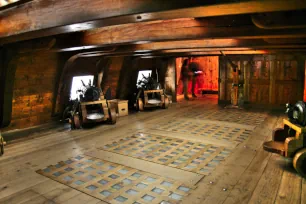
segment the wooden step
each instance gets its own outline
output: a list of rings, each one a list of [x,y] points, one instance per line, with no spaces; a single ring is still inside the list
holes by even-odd
[[[279,154],[283,156],[285,156],[285,147],[284,142],[274,141],[268,141],[263,144],[263,149],[266,151]]]

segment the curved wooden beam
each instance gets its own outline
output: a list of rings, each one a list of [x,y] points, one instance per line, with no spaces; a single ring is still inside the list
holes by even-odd
[[[279,24],[267,25],[254,15],[251,16],[252,21],[256,27],[260,28],[261,29],[267,29],[271,30],[276,29],[291,29],[302,28],[306,28],[306,24],[305,23],[303,24],[296,24],[293,22],[292,22],[289,24]]]

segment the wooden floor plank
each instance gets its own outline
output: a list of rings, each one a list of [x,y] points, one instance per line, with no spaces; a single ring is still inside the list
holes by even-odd
[[[274,154],[270,157],[270,158],[267,166],[252,195],[249,202],[251,204],[256,203],[269,204],[274,203],[274,202],[276,198],[281,181],[282,175],[284,171],[284,169],[280,168],[280,165],[285,163],[283,158],[278,155]]]
[[[192,185],[192,186],[199,182],[203,177],[203,175],[198,174],[167,166],[147,161],[122,155],[114,153],[101,150],[96,150],[89,152],[85,153],[85,155],[112,162],[116,163],[143,171],[158,175],[164,177],[176,180],[186,184]]]
[[[230,194],[225,201],[224,204],[246,203],[248,203],[249,200],[265,168],[271,155],[271,154],[263,150],[258,152],[254,159],[248,168],[243,174],[238,182],[233,189],[232,189]]]
[[[228,204],[233,203],[248,203],[248,202],[262,175],[266,167],[271,156],[271,154],[265,151],[261,148],[259,148],[258,152],[256,155],[254,159],[248,168],[241,177],[237,184],[233,189],[228,197],[225,201],[224,203]],[[274,124],[274,126],[272,121],[271,123],[266,122],[266,124],[268,124],[272,125],[272,126],[269,127],[277,126],[281,125],[281,121],[279,117],[278,119],[276,119]],[[271,140],[272,136],[272,133],[268,134],[268,132],[272,131],[268,127],[267,131],[268,129],[267,135],[264,140],[261,136],[262,143],[266,140]],[[251,138],[249,142],[253,144],[255,144],[251,141],[255,138]]]
[[[306,203],[306,178],[304,178],[302,182],[302,186],[301,197],[301,204],[302,204]]]
[[[229,193],[237,183],[239,179],[249,165],[252,161],[256,153],[252,150],[248,150],[246,151],[241,149],[235,152],[238,154],[231,158],[229,158],[231,162],[222,167],[222,170],[218,168],[216,172],[206,178],[205,179],[207,183],[204,185],[207,189],[203,195],[203,203],[222,203],[227,198]],[[211,181],[213,182],[212,186],[209,182]]]
[[[275,154],[271,154],[271,156],[268,161],[267,166],[262,175],[256,187],[253,192],[253,193],[250,197],[250,199],[249,203],[273,203],[276,197],[276,196],[283,172],[283,168],[280,168],[280,164],[286,164],[281,156]],[[274,126],[270,125],[273,123],[267,123],[267,130],[270,132],[265,133],[264,129],[258,130],[255,132],[260,132],[264,134],[268,134],[264,141],[267,141],[272,140],[272,133],[273,129],[282,127],[284,125],[282,124],[283,118],[279,116]],[[266,187],[267,191],[265,189]]]
[[[284,171],[278,193],[276,199],[275,203],[282,204],[294,204],[299,203],[301,202],[302,184],[302,178],[297,174],[295,170],[292,166],[292,162],[287,160],[286,166],[280,168],[284,168]]]
[[[81,194],[81,192],[64,185],[62,186],[64,187],[57,188],[47,193],[43,194],[44,197],[55,202],[56,203],[62,203],[80,194]]]
[[[54,181],[50,179],[47,179],[47,180],[32,187],[31,186],[31,190],[32,190],[37,193],[41,195],[43,195],[47,193],[56,189],[65,187],[66,186],[58,182]]]
[[[30,200],[40,196],[40,194],[30,189],[23,192],[19,192],[10,196],[0,200],[0,203],[3,204],[18,204],[23,203]]]
[[[182,118],[178,118],[177,120],[182,120],[187,121],[200,123],[205,124],[213,124],[225,126],[233,127],[237,128],[250,130],[254,130],[256,126],[252,125],[246,125],[235,123],[223,121],[210,120],[204,119],[196,119],[196,120],[191,118],[187,118],[186,117]]]
[[[24,204],[57,204],[53,201],[48,199],[43,196],[39,196],[37,197],[32,199],[28,201],[21,203]]]
[[[91,204],[97,203],[101,203],[99,202],[103,203],[103,201],[97,199],[86,194],[82,193],[83,194],[80,194],[70,199],[65,201],[66,202],[62,202],[60,203],[71,204],[82,204],[87,203],[85,204],[93,203]]]
[[[0,185],[0,198],[3,198],[16,193],[25,189],[29,188],[38,184],[39,183],[44,182],[47,178],[44,177],[34,172],[30,172],[32,173],[25,174],[21,174],[19,178],[12,180],[14,181],[4,183]]]
[[[255,157],[257,153],[258,149],[262,150],[262,144],[267,136],[262,134],[258,134],[255,130],[248,140],[242,143],[235,148],[235,152],[227,159],[222,167],[217,167],[215,171],[210,175],[204,178],[200,183],[193,196],[192,196],[182,202],[187,204],[191,203],[223,203],[226,199],[231,191],[238,182],[240,178],[249,166]],[[273,117],[268,121],[274,126],[279,118]],[[262,130],[265,127],[261,127]],[[258,129],[259,127],[255,128]]]

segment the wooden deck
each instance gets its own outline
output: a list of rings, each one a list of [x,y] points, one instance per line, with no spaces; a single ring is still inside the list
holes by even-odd
[[[114,201],[101,198],[87,192],[63,184],[35,172],[36,171],[80,155],[86,155],[123,166],[134,171],[141,171],[151,175],[157,175],[161,178],[173,180],[195,186],[188,195],[184,194],[182,203],[206,203],[210,204],[223,203],[283,203],[306,204],[306,180],[295,173],[290,160],[281,157],[277,155],[265,152],[262,147],[263,142],[271,139],[271,133],[274,128],[282,126],[282,116],[272,115],[265,111],[259,111],[249,110],[237,115],[237,110],[223,109],[217,106],[214,98],[204,97],[192,101],[175,103],[167,110],[160,109],[153,111],[146,111],[120,118],[116,125],[102,125],[94,128],[71,131],[63,128],[55,129],[35,136],[28,140],[22,140],[7,145],[5,155],[0,158],[0,203],[17,204],[32,203],[114,203]],[[218,162],[213,168],[208,165],[208,171],[200,171],[205,166],[201,161],[201,157],[192,157],[179,164],[175,163],[182,157],[169,157],[171,151],[159,155],[155,158],[148,159],[147,150],[143,147],[145,155],[140,154],[126,153],[122,150],[110,149],[105,148],[106,145],[115,144],[120,145],[123,140],[136,134],[156,135],[155,139],[151,146],[158,144],[158,135],[163,138],[162,142],[166,142],[167,138],[174,138],[185,145],[182,151],[186,153],[193,151],[199,155],[207,150],[196,150],[202,145],[216,146],[216,154],[212,151],[210,156],[202,161],[208,163],[216,158],[223,149],[230,149],[230,154],[223,160]],[[144,199],[143,203],[155,203],[162,200],[160,199],[150,201]],[[189,165],[195,165],[196,170],[188,169]],[[174,147],[173,152],[179,153],[179,149]],[[166,161],[167,154],[171,161]],[[134,149],[137,153],[141,150]],[[227,134],[229,130],[232,134]]]

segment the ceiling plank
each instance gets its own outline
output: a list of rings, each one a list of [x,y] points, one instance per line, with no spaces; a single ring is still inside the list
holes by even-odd
[[[0,42],[2,44],[14,42],[63,33],[81,31],[87,30],[98,27],[148,21],[168,19],[203,17],[229,15],[282,11],[306,9],[306,0],[293,0],[289,1],[285,0],[246,1],[238,2],[225,1],[227,2],[209,5],[203,1],[192,0],[186,1],[178,1],[150,0],[145,1],[133,0],[116,0],[106,0],[102,1],[96,0],[72,0],[50,1],[39,0],[29,2],[16,8],[7,10],[0,12],[0,38],[10,38]]]

